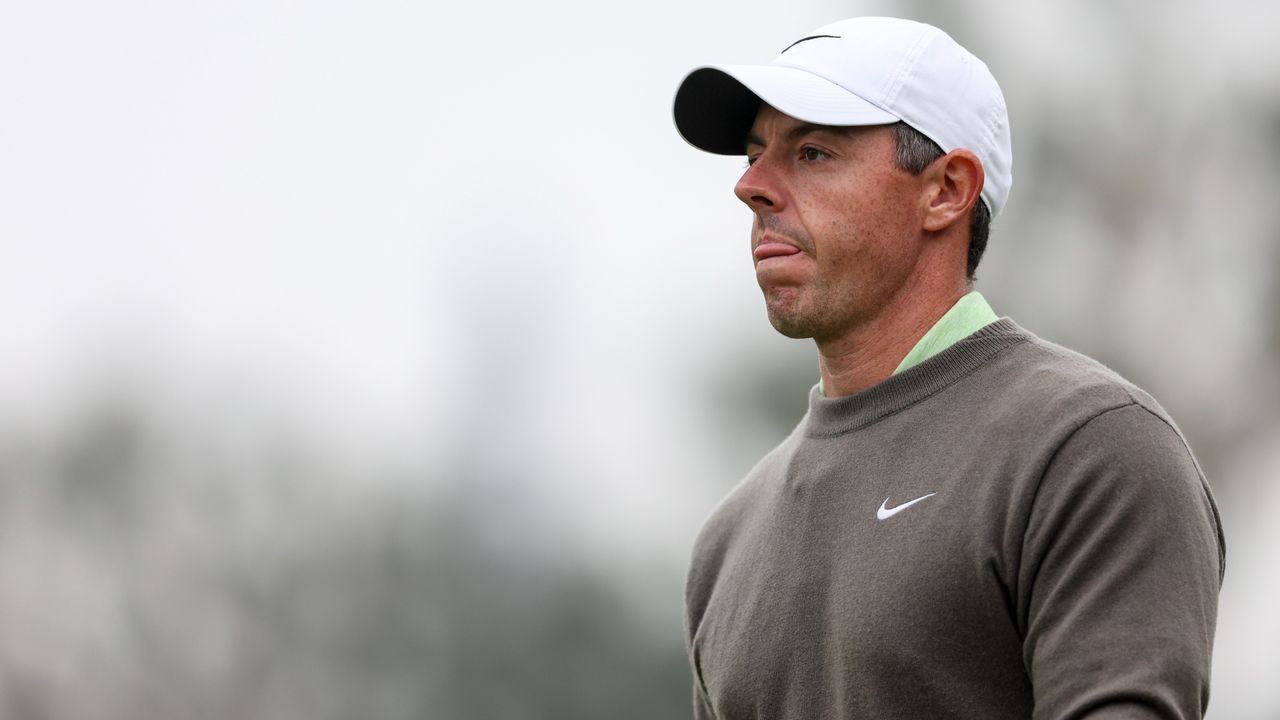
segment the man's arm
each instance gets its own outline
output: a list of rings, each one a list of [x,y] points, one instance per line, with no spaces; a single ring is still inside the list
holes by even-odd
[[[1034,687],[1036,720],[1076,718],[1201,718],[1208,704],[1211,655],[1225,552],[1216,508],[1199,469],[1181,436],[1165,420],[1137,403],[1102,412],[1079,428],[1058,450],[1042,478],[1026,530],[1018,582],[1018,614],[1024,641],[1024,660]]]
[[[706,696],[695,678],[693,693],[694,693],[693,704],[693,714],[694,720],[716,720],[716,717]]]
[[[704,529],[695,542],[695,546],[686,583],[684,610],[684,635],[686,651],[691,671],[693,695],[693,720],[717,720],[703,685],[699,660],[694,640],[698,625],[705,608],[706,581],[702,576],[702,569],[707,561],[701,553]]]

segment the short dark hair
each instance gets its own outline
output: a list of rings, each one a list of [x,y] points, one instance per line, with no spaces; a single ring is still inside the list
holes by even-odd
[[[894,125],[896,140],[896,152],[895,159],[897,167],[914,175],[918,175],[935,160],[944,154],[940,146],[932,140],[905,122],[899,122]],[[985,251],[988,239],[991,219],[990,211],[985,201],[981,198],[973,207],[970,218],[970,238],[967,256],[966,276],[971,284],[974,280],[977,267]]]

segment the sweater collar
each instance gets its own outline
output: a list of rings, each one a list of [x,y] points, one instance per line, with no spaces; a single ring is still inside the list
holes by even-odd
[[[1031,335],[1007,318],[1002,318],[963,338],[919,364],[891,376],[879,384],[853,395],[835,398],[826,397],[816,384],[810,391],[809,410],[805,423],[805,434],[812,437],[832,436],[859,429],[913,405],[938,392],[972,372],[1003,350],[1030,339]]]

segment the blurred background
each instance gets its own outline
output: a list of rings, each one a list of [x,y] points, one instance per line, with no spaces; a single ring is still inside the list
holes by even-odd
[[[887,13],[937,23],[988,62],[1006,92],[1013,124],[1016,180],[1007,211],[997,220],[978,285],[998,312],[1043,336],[1095,356],[1159,397],[1187,434],[1217,493],[1229,541],[1209,715],[1215,720],[1280,719],[1280,522],[1280,321],[1280,45],[1272,40],[1280,9],[1266,2],[835,2],[459,3],[251,0],[0,3],[0,716],[7,718],[688,718],[691,688],[680,633],[683,573],[694,534],[714,505],[799,418],[818,371],[810,344],[776,336],[765,319],[747,248],[748,214],[730,193],[742,160],[696,153],[672,129],[669,103],[684,72],[704,62],[766,62],[797,37],[844,16]]]

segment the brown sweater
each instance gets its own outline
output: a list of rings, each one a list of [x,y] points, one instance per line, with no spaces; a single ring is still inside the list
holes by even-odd
[[[917,366],[855,396],[831,399],[811,391],[809,411],[792,434],[762,460],[714,511],[696,540],[686,589],[687,638],[694,675],[694,715],[699,720],[931,719],[1200,718],[1206,708],[1217,601],[1224,563],[1224,543],[1216,506],[1201,472],[1178,429],[1151,397],[1092,360],[1041,340],[1003,318]]]

